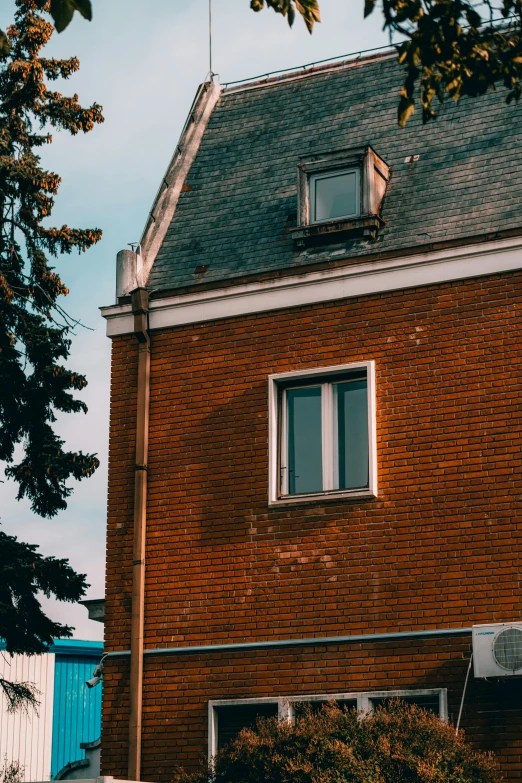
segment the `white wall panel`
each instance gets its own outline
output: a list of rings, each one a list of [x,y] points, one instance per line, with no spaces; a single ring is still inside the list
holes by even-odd
[[[14,681],[32,682],[40,692],[38,710],[20,711],[10,715],[7,710],[7,700],[0,690],[0,767],[4,765],[5,756],[9,761],[17,761],[25,768],[23,778],[24,782],[50,780],[52,736],[55,657],[52,653],[32,657],[16,655],[11,658],[5,651],[0,651],[0,677]]]

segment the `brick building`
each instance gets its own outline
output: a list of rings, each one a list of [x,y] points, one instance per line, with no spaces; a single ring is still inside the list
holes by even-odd
[[[113,344],[106,614],[106,658],[102,774],[168,782],[177,763],[190,767],[262,713],[292,719],[299,701],[335,699],[369,710],[383,699],[401,694],[455,723],[463,702],[461,725],[478,748],[496,751],[510,780],[522,775],[522,686],[518,677],[471,677],[461,702],[472,649],[472,626],[520,621],[520,456],[522,351],[517,329],[522,301],[522,106],[505,106],[503,90],[443,107],[437,121],[424,127],[415,116],[402,131],[395,122],[400,72],[393,53],[385,53],[231,87],[210,83],[201,87],[151,212],[138,253],[119,253],[117,304],[103,309]]]

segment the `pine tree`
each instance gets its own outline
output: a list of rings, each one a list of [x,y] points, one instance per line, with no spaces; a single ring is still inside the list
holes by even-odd
[[[46,651],[55,638],[71,637],[73,628],[53,621],[43,613],[37,594],[42,593],[48,597],[52,595],[60,601],[76,602],[85,594],[86,586],[85,575],[76,573],[70,566],[67,560],[43,556],[37,551],[37,547],[20,541],[0,531],[0,638],[4,642],[6,653],[10,655],[18,653],[28,655],[39,654]],[[4,692],[8,707],[12,710],[38,705],[38,694],[32,682],[14,682],[0,677],[0,688]]]
[[[87,382],[84,376],[67,368],[64,364],[70,353],[70,334],[74,323],[61,306],[60,300],[68,291],[49,260],[76,250],[85,251],[101,238],[100,229],[74,229],[67,226],[49,227],[48,223],[61,177],[42,168],[38,151],[52,140],[51,130],[55,128],[75,134],[88,131],[103,120],[99,104],[83,109],[78,102],[78,96],[67,97],[49,89],[47,82],[68,78],[80,67],[77,59],[58,60],[43,57],[41,51],[55,30],[45,15],[50,12],[50,1],[40,10],[41,0],[16,0],[15,23],[7,31],[8,53],[0,58],[0,459],[8,463],[5,474],[19,484],[18,500],[27,496],[35,513],[50,518],[65,507],[71,489],[67,482],[69,478],[82,479],[91,475],[99,465],[96,455],[67,451],[53,427],[57,412],[87,412],[86,404],[73,397],[73,392],[82,390]],[[22,446],[22,459],[15,464],[15,446]]]

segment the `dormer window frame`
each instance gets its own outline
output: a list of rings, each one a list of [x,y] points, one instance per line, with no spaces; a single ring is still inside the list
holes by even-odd
[[[390,176],[390,168],[369,144],[361,147],[329,152],[323,152],[301,159],[298,164],[298,226],[291,230],[294,241],[302,246],[331,237],[335,241],[336,235],[359,235],[376,237],[377,231],[384,223],[380,215],[380,210]],[[312,204],[312,199],[317,176],[353,171],[358,171],[358,214],[324,220],[316,220]]]

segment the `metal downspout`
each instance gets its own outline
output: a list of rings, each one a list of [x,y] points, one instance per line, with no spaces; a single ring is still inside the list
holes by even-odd
[[[150,382],[150,338],[148,330],[149,297],[146,289],[138,288],[131,292],[132,311],[134,316],[134,332],[138,341],[137,411],[136,424],[136,446],[134,492],[134,536],[133,545],[132,600],[130,682],[129,750],[128,761],[128,780],[140,781],[141,762],[143,667],[144,603],[147,496],[147,478]]]

